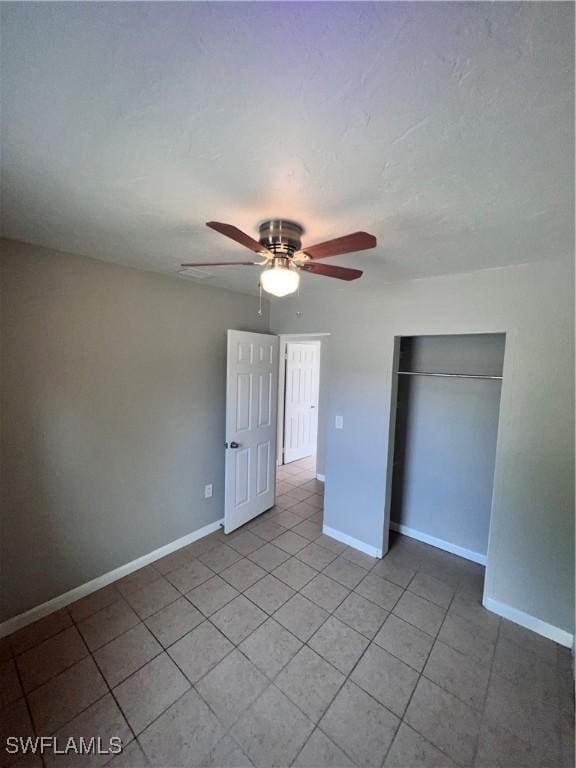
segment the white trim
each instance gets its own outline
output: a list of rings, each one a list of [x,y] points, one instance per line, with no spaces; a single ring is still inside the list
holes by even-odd
[[[170,543],[77,587],[8,620],[0,624],[0,638],[8,635],[88,595],[149,564],[218,530],[225,520],[221,519],[205,526]]]
[[[391,521],[389,528],[409,537],[446,551],[461,557],[483,565],[487,564],[487,556],[445,541],[408,527]]]
[[[488,597],[484,597],[483,604],[487,609],[519,625],[568,648],[572,648],[574,640],[574,635],[560,628],[550,624],[522,611]]]
[[[284,333],[276,334],[282,339],[286,339],[290,340],[295,339],[313,337],[311,338],[331,336],[331,332],[321,332],[319,333],[302,333],[282,334]]]
[[[316,476],[316,479],[321,482],[325,482],[325,475],[323,474],[318,473]]]
[[[378,558],[382,558],[382,550],[352,537],[342,532],[324,525],[323,524],[322,533],[336,540],[373,557]]]

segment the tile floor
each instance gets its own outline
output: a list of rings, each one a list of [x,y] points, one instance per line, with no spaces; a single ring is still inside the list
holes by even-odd
[[[380,562],[322,535],[322,484],[316,480],[311,458],[279,469],[277,507],[231,535],[214,534],[147,567],[0,642],[0,737],[3,746],[7,735],[41,735],[120,737],[126,746],[120,756],[44,756],[44,766],[178,767],[356,766],[398,768],[466,766],[512,768],[574,766],[574,713],[569,652],[482,609],[482,567],[398,535],[388,556]],[[11,756],[1,747],[0,768],[43,765],[40,758]]]

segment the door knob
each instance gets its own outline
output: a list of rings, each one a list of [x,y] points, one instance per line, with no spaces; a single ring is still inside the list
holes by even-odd
[[[236,442],[232,441],[230,444],[230,448],[235,449],[239,448],[240,446],[241,445]]]

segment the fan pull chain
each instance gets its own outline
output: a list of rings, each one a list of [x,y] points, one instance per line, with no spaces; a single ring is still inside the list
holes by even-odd
[[[262,317],[262,286],[260,280],[258,284],[259,292],[259,308],[257,313],[258,317]]]
[[[296,318],[300,318],[302,313],[301,312],[299,308],[301,306],[300,303],[300,285],[299,283],[297,290],[296,297],[297,301]]]

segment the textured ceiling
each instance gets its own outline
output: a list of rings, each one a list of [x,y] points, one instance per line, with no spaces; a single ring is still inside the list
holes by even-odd
[[[276,215],[296,219],[306,227],[305,244],[364,228],[379,237],[377,250],[331,259],[329,263],[361,267],[366,276],[356,285],[306,275],[302,291],[361,290],[363,285],[568,256],[572,252],[573,198],[573,5],[569,3],[2,3],[2,229],[4,236],[151,270],[174,273],[182,260],[236,259],[249,253],[204,227],[205,220],[228,221],[255,235],[257,222]],[[209,283],[251,292],[257,284],[255,268],[212,269]]]

